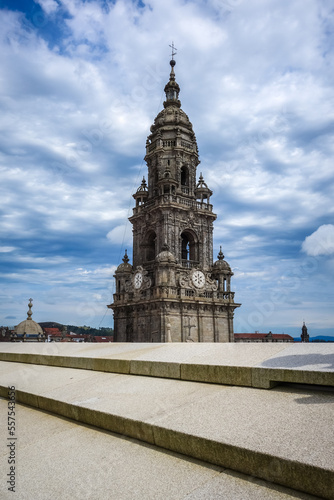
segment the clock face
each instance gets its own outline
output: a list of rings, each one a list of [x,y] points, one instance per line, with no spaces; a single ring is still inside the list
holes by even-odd
[[[192,275],[192,281],[194,285],[198,288],[202,288],[205,284],[205,277],[202,271],[196,270],[198,271],[194,271]]]
[[[138,289],[141,287],[143,281],[143,277],[141,273],[139,272],[137,272],[134,277],[134,286],[137,290]]]

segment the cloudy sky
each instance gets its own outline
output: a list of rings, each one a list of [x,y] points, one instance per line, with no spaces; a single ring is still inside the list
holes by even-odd
[[[113,274],[126,249],[132,254],[132,230],[127,220],[134,204],[133,195],[147,169],[143,160],[149,127],[162,107],[164,86],[168,80],[171,41],[177,48],[176,78],[181,88],[182,109],[188,114],[196,134],[204,178],[214,193],[212,200],[217,218],[214,235],[215,259],[220,245],[234,272],[233,287],[242,306],[236,313],[235,332],[269,331],[299,335],[304,320],[311,335],[334,333],[334,165],[334,62],[334,0],[157,0],[0,0],[0,211],[0,267],[1,285],[0,324],[12,326],[26,318],[28,298],[34,298],[34,320],[100,327],[112,326],[112,312],[106,308],[114,292]]]

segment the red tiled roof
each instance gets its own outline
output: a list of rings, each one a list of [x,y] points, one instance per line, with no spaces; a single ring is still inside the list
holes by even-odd
[[[55,334],[59,334],[61,333],[58,328],[44,328],[44,332],[48,335]]]
[[[269,338],[270,336],[268,333],[235,333],[234,336],[238,339],[263,339],[267,337]],[[294,340],[292,339],[294,338],[287,334],[271,334],[272,338],[278,340]]]

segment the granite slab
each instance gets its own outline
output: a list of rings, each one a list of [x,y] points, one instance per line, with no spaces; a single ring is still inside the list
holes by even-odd
[[[135,498],[149,500],[210,500],[223,498],[237,500],[314,500],[318,498],[251,477],[170,452],[166,452],[157,447],[78,423],[18,404],[16,408],[16,415],[18,423],[17,460],[15,493],[7,490],[6,476],[8,469],[7,452],[1,447],[0,460],[0,497],[5,500],[53,500],[57,498],[64,500],[102,500],[109,498],[120,500],[131,500]],[[2,442],[7,436],[7,401],[0,399],[0,436]]]
[[[0,362],[0,383],[2,396],[6,395],[7,386],[16,386],[18,399],[24,403],[68,417],[72,419],[130,436],[167,449],[290,487],[327,498],[332,498],[328,492],[334,491],[334,445],[333,432],[334,394],[329,391],[300,390],[288,388],[278,388],[268,391],[252,388],[228,386],[170,379],[97,372],[66,368],[5,362]]]

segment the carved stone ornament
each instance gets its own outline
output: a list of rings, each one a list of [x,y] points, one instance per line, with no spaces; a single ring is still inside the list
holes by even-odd
[[[211,274],[207,274],[206,277],[206,290],[211,291],[217,291],[218,289],[218,285],[217,280],[213,279],[212,280]]]
[[[124,286],[125,292],[129,293],[129,292],[133,291],[132,290],[133,279],[132,278],[125,280]]]
[[[218,285],[216,280],[212,279],[211,274],[207,273],[203,273],[202,271],[196,269],[192,271],[181,271],[179,275],[179,284],[182,288],[187,289],[197,290],[202,292],[205,291],[218,291]],[[199,274],[200,282],[196,285],[198,279],[193,279],[194,274],[197,278],[197,273]],[[205,283],[203,281],[205,277]]]
[[[182,288],[184,288],[188,289],[193,288],[189,272],[180,272],[179,279],[179,283]]]
[[[142,266],[138,266],[136,269],[132,279],[132,289],[136,292],[146,290],[150,288],[152,284],[152,280],[151,279],[148,275],[148,271],[143,268]]]

